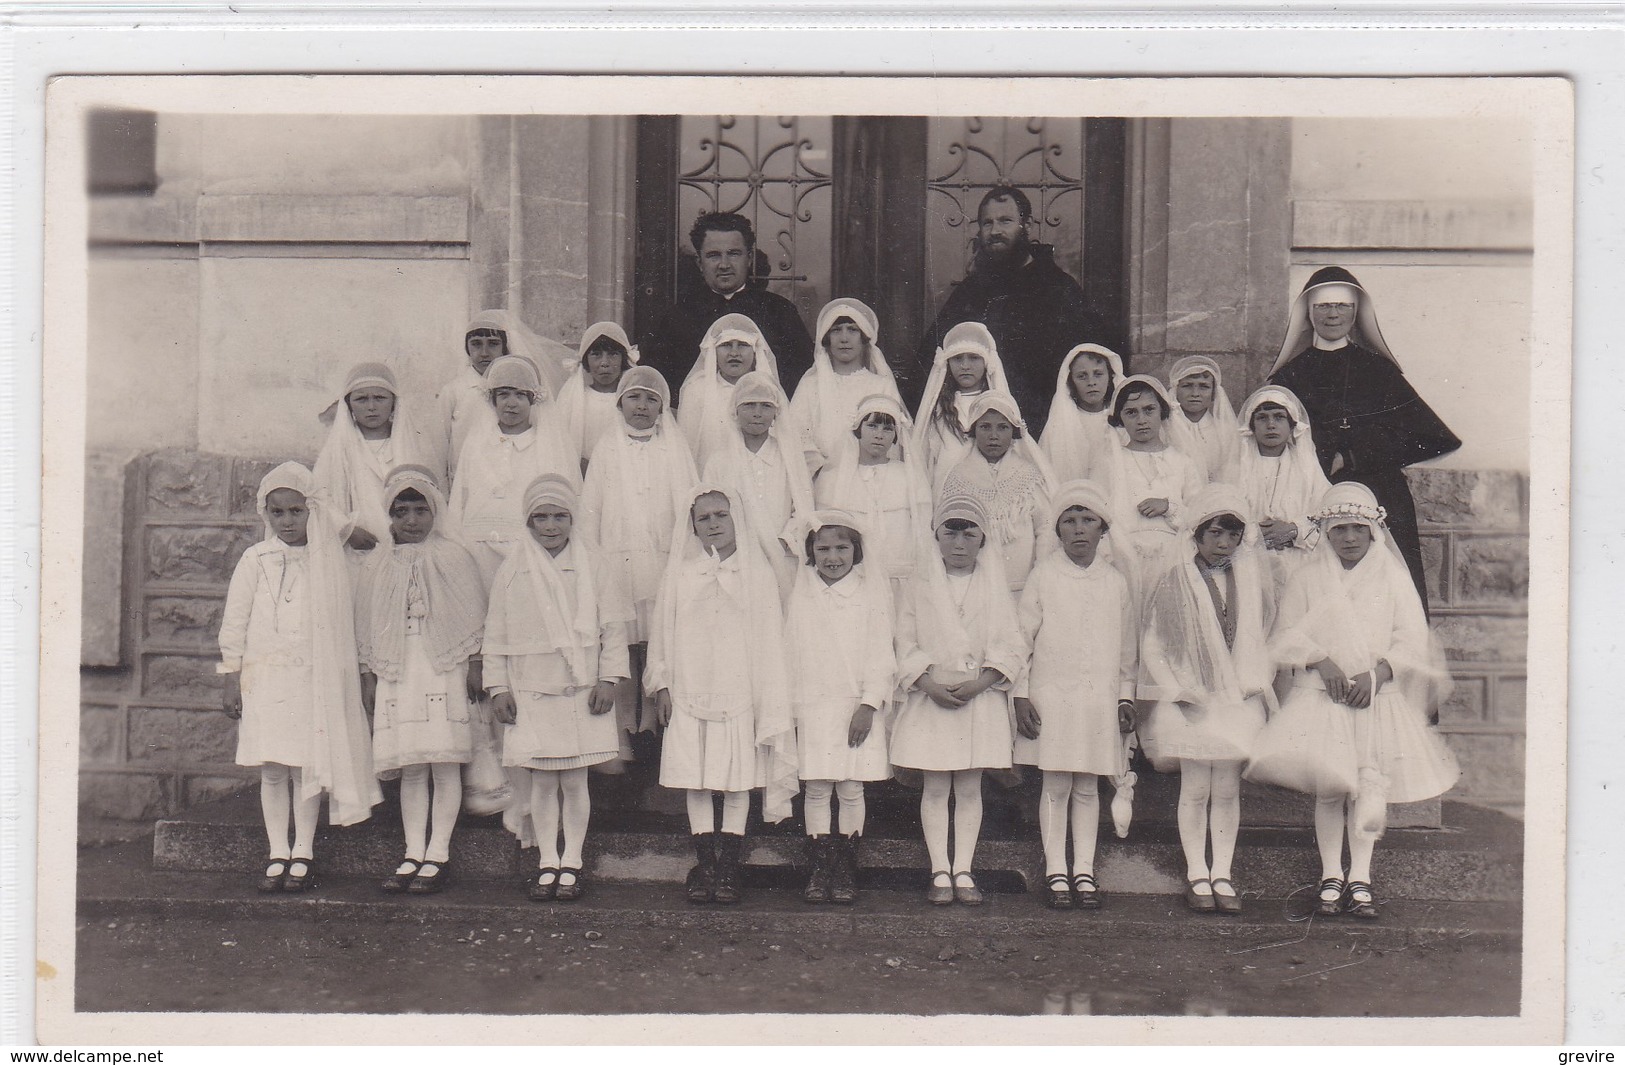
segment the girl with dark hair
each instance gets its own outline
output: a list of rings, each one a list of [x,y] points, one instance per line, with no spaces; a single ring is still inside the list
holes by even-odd
[[[462,766],[472,760],[482,683],[480,650],[487,607],[486,584],[472,555],[441,526],[447,506],[427,467],[403,466],[392,471],[384,486],[393,545],[378,548],[363,566],[356,596],[356,631],[364,704],[373,719],[373,767],[382,777],[400,777],[405,857],[380,887],[386,892],[437,893],[449,878],[449,846],[462,799]]]
[[[1102,481],[1110,452],[1120,445],[1120,435],[1109,422],[1115,393],[1125,377],[1121,356],[1108,348],[1093,344],[1084,344],[1073,348],[1062,362],[1040,443],[1059,480],[1063,482],[1081,479]]]
[[[1322,870],[1316,913],[1331,917],[1343,911],[1367,920],[1379,915],[1372,880],[1372,849],[1385,828],[1386,803],[1421,801],[1445,793],[1460,777],[1456,759],[1426,721],[1453,686],[1443,652],[1429,628],[1403,560],[1386,529],[1384,512],[1366,486],[1348,481],[1328,489],[1313,517],[1318,543],[1289,583],[1270,642],[1275,663],[1291,670],[1291,686],[1281,708],[1257,738],[1247,776],[1315,796],[1315,832]],[[1346,834],[1349,860],[1346,876],[1342,858]]]
[[[924,539],[932,517],[929,489],[910,442],[911,422],[898,400],[888,395],[872,395],[860,402],[832,463],[821,471],[814,484],[815,502],[819,508],[840,510],[855,514],[863,523],[870,572],[885,577],[890,584],[894,603],[900,603],[905,584],[921,560],[935,557]]]
[[[1189,457],[1169,445],[1165,429],[1174,404],[1156,378],[1135,374],[1123,380],[1112,401],[1109,423],[1122,431],[1122,445],[1110,450],[1104,468],[1104,485],[1113,503],[1133,590],[1142,606],[1154,587],[1170,546],[1175,540],[1186,501],[1202,488],[1201,474]]]
[[[940,497],[942,484],[953,467],[972,450],[970,408],[985,392],[1008,392],[1004,368],[991,333],[980,323],[964,322],[949,330],[935,355],[915,419],[913,456],[924,465],[933,499]]]
[[[1271,702],[1274,667],[1266,646],[1272,611],[1253,546],[1246,538],[1248,514],[1245,502],[1234,487],[1216,483],[1194,494],[1184,509],[1179,541],[1150,597],[1143,634],[1137,697],[1146,711],[1139,729],[1144,750],[1156,769],[1181,773],[1178,824],[1187,867],[1186,905],[1196,912],[1241,913],[1240,895],[1231,880],[1231,867],[1239,828],[1241,773]]]
[[[856,517],[837,511],[819,511],[809,522],[803,565],[790,600],[785,629],[785,645],[791,701],[796,717],[799,771],[804,784],[804,812],[811,872],[804,896],[806,902],[852,903],[857,895],[858,848],[865,821],[864,782],[890,779],[886,714],[891,705],[896,675],[890,590],[882,572],[866,564],[865,542]],[[839,805],[839,832],[832,831],[831,798]]]
[[[988,519],[975,499],[955,497],[939,501],[932,523],[939,559],[918,566],[899,614],[896,646],[904,701],[892,734],[892,764],[922,771],[921,822],[933,874],[927,898],[932,904],[961,903],[978,906],[984,899],[971,871],[982,821],[982,770],[1011,767],[1010,686],[1025,670],[1027,650],[998,551],[986,551]],[[954,797],[952,851],[950,858],[950,796]]]

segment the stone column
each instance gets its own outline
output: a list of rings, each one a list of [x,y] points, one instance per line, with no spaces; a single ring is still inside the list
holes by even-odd
[[[515,276],[518,301],[509,305],[534,331],[574,348],[588,323],[589,233],[589,119],[584,116],[526,116],[513,118],[513,161],[516,187],[512,228],[510,278]]]
[[[486,308],[513,309],[537,333],[574,349],[588,323],[606,319],[628,323],[632,255],[635,148],[632,119],[622,116],[487,116],[479,118],[470,206],[471,311]]]
[[[873,306],[885,330],[881,340],[896,373],[905,374],[914,369],[912,355],[928,325],[921,291],[925,270],[926,164],[927,120],[914,117],[838,117],[834,119],[833,256],[833,292],[858,298]]]
[[[470,315],[487,308],[507,308],[517,295],[517,288],[511,275],[514,185],[512,117],[506,116],[479,116],[473,120],[476,124],[470,186],[469,211],[470,270],[469,301]]]
[[[633,193],[636,168],[635,120],[631,116],[613,115],[589,117],[588,196],[589,203],[587,316],[589,321],[612,320],[630,330],[634,219]]]
[[[1182,354],[1199,353],[1214,356],[1227,374],[1227,390],[1236,399],[1262,382],[1285,323],[1290,245],[1290,120],[1270,118],[1226,119],[1152,119],[1136,121],[1131,138],[1130,279],[1131,335],[1135,353],[1147,355],[1135,369],[1156,373]]]

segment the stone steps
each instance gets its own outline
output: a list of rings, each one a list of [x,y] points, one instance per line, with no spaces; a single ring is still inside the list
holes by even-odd
[[[761,933],[787,936],[784,948],[817,954],[852,939],[870,943],[925,937],[957,941],[1016,935],[1053,938],[1066,949],[1085,949],[1087,941],[1137,939],[1221,941],[1234,955],[1288,947],[1309,937],[1358,943],[1361,949],[1396,950],[1419,944],[1470,940],[1478,949],[1517,950],[1521,943],[1522,909],[1516,902],[1440,902],[1384,899],[1381,919],[1369,922],[1343,917],[1307,920],[1308,900],[1246,897],[1242,916],[1193,915],[1174,897],[1112,893],[1100,911],[1052,913],[1033,895],[991,891],[984,907],[928,906],[917,890],[867,889],[853,906],[807,906],[796,891],[775,889],[769,870],[750,868],[743,903],[733,906],[689,905],[678,886],[590,881],[586,897],[570,904],[528,902],[517,885],[494,880],[462,880],[433,896],[384,896],[373,879],[324,874],[312,892],[261,896],[252,887],[253,874],[131,871],[116,847],[81,852],[78,909],[80,921],[132,918],[308,921],[365,935],[368,922],[446,923],[466,929],[471,940],[520,930],[614,943],[617,932],[632,927],[719,937]]]
[[[1444,828],[1391,828],[1376,851],[1374,879],[1385,899],[1511,902],[1521,898],[1521,824],[1499,814],[1450,803]],[[585,853],[589,877],[613,883],[680,883],[694,859],[683,816],[676,810],[650,810],[648,805],[672,805],[664,794],[661,802],[630,809],[596,809]],[[248,794],[191,809],[185,816],[158,821],[153,839],[153,867],[159,870],[240,872],[260,866],[265,853],[256,795]],[[1120,840],[1103,824],[1097,851],[1097,873],[1108,892],[1166,896],[1182,892],[1184,864],[1176,830],[1166,817],[1154,816],[1157,786],[1142,793],[1129,839]],[[1312,886],[1320,874],[1311,830],[1306,824],[1255,824],[1251,818],[1241,831],[1233,878],[1244,892],[1282,899]],[[867,886],[922,890],[929,864],[907,789],[874,789],[862,859]],[[1042,850],[1034,827],[1018,819],[1025,807],[991,795],[976,863],[984,888],[1000,893],[1028,890],[1043,884]],[[324,871],[341,876],[378,877],[394,867],[400,856],[398,808],[388,801],[364,825],[320,830],[316,851]],[[495,817],[463,817],[454,839],[451,858],[461,878],[518,880],[537,866],[534,850],[523,852]],[[744,855],[750,878],[766,887],[799,888],[804,837],[797,818],[778,825],[750,825]]]

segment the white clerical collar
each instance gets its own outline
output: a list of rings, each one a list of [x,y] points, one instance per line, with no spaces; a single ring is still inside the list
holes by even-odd
[[[1347,336],[1335,342],[1326,340],[1317,333],[1314,333],[1312,341],[1312,346],[1319,350],[1324,350],[1328,351],[1339,350],[1349,345],[1349,341]]]

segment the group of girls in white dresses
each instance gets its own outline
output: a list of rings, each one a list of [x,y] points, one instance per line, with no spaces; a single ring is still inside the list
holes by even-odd
[[[409,894],[440,891],[451,876],[451,838],[461,808],[493,813],[540,858],[528,897],[567,901],[583,894],[590,769],[619,770],[636,731],[661,731],[660,784],[684,791],[696,859],[685,888],[695,903],[739,900],[750,792],[761,788],[764,819],[782,821],[801,791],[808,852],[807,902],[855,900],[867,782],[917,774],[933,904],[983,902],[974,874],[984,771],[1036,766],[1049,906],[1097,909],[1105,898],[1094,869],[1103,776],[1113,785],[1112,822],[1126,836],[1132,816],[1135,744],[1158,770],[1181,772],[1178,818],[1192,910],[1239,913],[1232,873],[1243,775],[1314,794],[1323,912],[1376,916],[1369,864],[1386,803],[1441,795],[1458,770],[1425,718],[1450,683],[1403,564],[1390,552],[1381,510],[1359,484],[1327,485],[1301,404],[1285,388],[1264,387],[1234,412],[1213,359],[1176,362],[1166,388],[1097,344],[1079,345],[1063,361],[1044,439],[1030,439],[988,330],[975,322],[948,331],[914,419],[903,407],[868,306],[840,298],[820,313],[814,365],[788,399],[769,345],[750,318],[729,313],[709,329],[674,414],[670,387],[612,322],[592,325],[574,351],[535,340],[508,314],[485,311],[467,330],[468,369],[440,393],[429,425],[414,425],[387,366],[357,365],[325,417],[332,425],[313,472],[287,462],[267,475],[257,496],[268,536],[244,554],[231,584],[221,636],[227,712],[241,717],[238,762],[259,767],[269,855],[261,889],[301,891],[312,881],[317,804],[328,793],[333,825],[360,822],[381,799],[378,779],[399,777],[404,856],[380,887]]]

